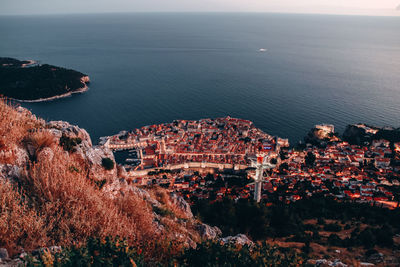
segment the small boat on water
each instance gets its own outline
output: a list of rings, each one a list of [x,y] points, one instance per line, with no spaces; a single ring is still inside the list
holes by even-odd
[[[260,52],[266,52],[268,50],[264,48],[260,48],[259,51]]]

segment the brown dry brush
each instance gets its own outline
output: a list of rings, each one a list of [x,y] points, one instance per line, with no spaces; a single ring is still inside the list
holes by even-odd
[[[28,174],[25,178],[24,185],[35,204],[46,217],[46,222],[49,226],[52,240],[57,244],[67,246],[73,243],[83,243],[90,237],[96,236],[102,238],[109,236],[119,236],[125,238],[133,245],[138,245],[144,239],[154,236],[152,229],[152,214],[145,203],[133,195],[128,195],[121,199],[113,200],[100,191],[88,180],[83,172],[74,172],[68,167],[80,165],[72,159],[59,147],[54,150],[54,157],[50,160],[43,160],[36,163],[28,170]],[[82,170],[85,166],[79,166]]]
[[[8,182],[0,182],[0,247],[6,247],[12,255],[19,252],[21,247],[22,247],[28,250],[47,245],[49,241],[46,231],[47,226],[42,217],[37,214],[36,210],[29,205],[23,198],[16,188]]]
[[[87,178],[84,171],[78,173],[72,172],[69,166],[75,165],[84,170],[85,166],[70,158],[68,154],[58,147],[53,158],[49,163],[44,160],[37,163],[31,168],[27,177],[32,180],[27,181],[27,188],[31,187],[29,191],[37,198],[36,203],[45,207],[43,212],[49,218],[47,222],[54,234],[52,238],[56,244],[70,245],[72,240],[76,243],[82,244],[90,237],[96,236],[102,238],[109,236],[114,237],[118,236],[127,239],[131,245],[140,249],[146,259],[154,259],[165,261],[170,254],[177,255],[183,248],[182,244],[171,245],[171,241],[175,238],[170,234],[157,233],[153,223],[154,217],[151,207],[141,198],[131,193],[126,193],[115,199],[111,199],[100,191]]]
[[[38,155],[44,148],[49,147],[54,147],[58,143],[55,139],[55,137],[49,130],[40,128],[38,129],[33,129],[29,130],[29,133],[22,139],[21,143],[25,149],[29,152],[29,155],[32,161],[36,161]]]
[[[175,205],[171,199],[171,198],[168,193],[165,189],[158,186],[154,186],[146,188],[152,197],[161,203],[164,207],[166,209],[175,215],[177,218],[182,219],[188,219],[187,214],[181,209]]]
[[[16,145],[26,136],[29,131],[33,129],[37,129],[43,122],[34,117],[28,110],[18,109],[18,106],[10,102],[5,99],[0,99],[0,163],[12,164],[16,160],[15,151]]]
[[[12,255],[19,252],[22,248],[27,251],[46,246],[57,245],[65,246],[78,245],[83,245],[89,237],[120,237],[126,239],[131,246],[135,247],[142,252],[145,259],[153,261],[167,261],[169,256],[181,253],[183,246],[182,242],[175,242],[174,233],[165,231],[156,231],[153,212],[151,206],[136,195],[127,193],[115,199],[110,198],[97,188],[93,182],[87,176],[89,170],[88,164],[78,156],[65,152],[48,130],[43,129],[44,123],[36,118],[26,111],[19,111],[4,100],[0,102],[0,164],[6,164],[13,163],[12,153],[6,154],[17,147],[25,147],[30,146],[33,152],[25,169],[25,173],[20,180],[17,187],[7,182],[0,182],[0,246],[8,249]],[[51,147],[53,156],[46,155],[38,158],[38,154],[46,147]],[[168,197],[162,193],[157,194],[171,207]],[[174,224],[170,223],[167,227],[173,231]]]

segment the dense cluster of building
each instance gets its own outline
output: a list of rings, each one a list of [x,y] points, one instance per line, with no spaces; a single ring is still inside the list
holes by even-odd
[[[288,200],[297,200],[307,195],[318,193],[343,199],[344,198],[367,202],[375,202],[391,206],[398,205],[394,202],[396,195],[396,190],[399,186],[400,176],[400,166],[393,166],[393,160],[396,153],[390,147],[390,142],[386,140],[376,140],[367,146],[358,146],[342,141],[332,143],[323,148],[309,145],[302,151],[289,150],[284,161],[285,165],[273,174],[270,181],[263,186],[267,191],[276,190],[280,185],[290,190],[281,194]],[[306,157],[316,157],[311,164],[306,164]]]
[[[250,167],[250,160],[257,155],[262,154],[278,160],[278,165],[268,176],[262,187],[262,198],[266,201],[276,198],[286,202],[295,201],[317,194],[334,197],[338,199],[351,199],[356,201],[376,203],[391,207],[398,206],[400,171],[400,167],[397,163],[400,152],[400,143],[394,143],[384,139],[376,140],[360,145],[352,145],[333,136],[334,130],[333,125],[316,125],[317,131],[324,131],[323,136],[333,138],[322,144],[305,144],[301,149],[289,148],[287,140],[273,137],[254,127],[250,121],[227,117],[213,120],[209,119],[198,121],[176,121],[170,124],[147,126],[129,133],[125,132],[111,138],[108,145],[117,145],[136,144],[136,148],[143,149],[143,163],[135,169],[146,167],[148,163],[152,168],[145,175],[133,175],[133,181],[139,184],[159,184],[179,192],[189,199],[194,198],[216,200],[226,197],[236,199],[253,197],[254,185],[249,185],[251,169],[231,171],[221,168],[209,174],[206,166],[191,168],[187,166],[176,169],[164,168],[172,164],[198,162],[235,163]],[[151,155],[151,163],[146,162]]]
[[[281,146],[288,146],[288,140],[273,137],[254,127],[253,123],[247,120],[225,117],[226,118],[209,119],[205,119],[198,121],[191,121],[181,120],[170,123],[147,126],[135,130],[130,132],[122,132],[117,135],[108,138],[104,145],[109,148],[116,150],[121,149],[137,149],[141,161],[139,165],[135,167],[134,171],[146,169],[163,168],[173,168],[174,166],[192,162],[199,163],[203,163],[203,167],[213,167],[213,164],[219,164],[220,168],[229,167],[237,165],[246,166],[249,164],[249,158],[254,157],[260,153],[275,153],[279,150]]]

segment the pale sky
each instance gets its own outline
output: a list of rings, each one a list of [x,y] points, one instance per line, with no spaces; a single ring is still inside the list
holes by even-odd
[[[338,14],[382,15],[395,15],[400,16],[400,11],[395,11],[396,7],[400,5],[400,0],[0,0],[0,14],[4,15],[25,14],[49,14],[72,13],[136,12],[244,12],[266,12],[311,13]]]

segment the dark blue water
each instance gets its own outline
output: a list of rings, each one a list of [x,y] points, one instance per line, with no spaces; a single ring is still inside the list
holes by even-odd
[[[90,90],[86,93],[50,102],[23,105],[45,119],[66,120],[87,129],[96,143],[98,137],[155,123],[169,122],[175,119],[196,119],[229,115],[254,121],[256,126],[271,134],[288,137],[293,141],[301,139],[315,123],[333,123],[341,132],[347,124],[361,122],[383,126],[387,125],[400,126],[400,17],[375,17],[263,14],[106,14],[96,15],[40,16],[0,17],[0,55],[25,59],[36,59],[42,62],[75,69],[89,74],[92,80]],[[259,48],[267,48],[268,52],[259,52]]]

